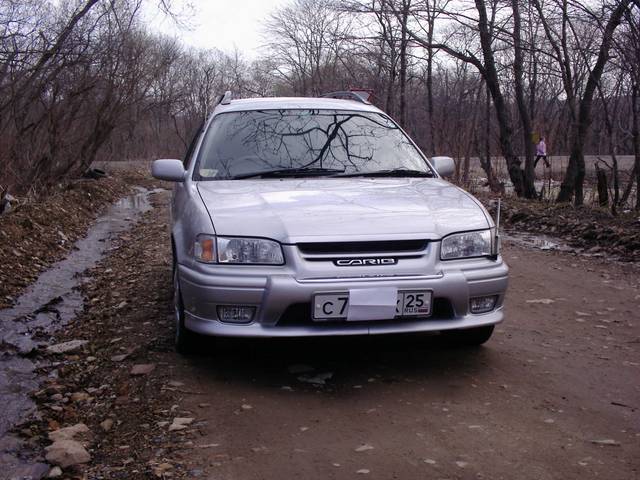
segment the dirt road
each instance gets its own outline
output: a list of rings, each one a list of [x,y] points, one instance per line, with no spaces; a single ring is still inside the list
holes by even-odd
[[[121,240],[96,271],[94,282],[86,286],[87,310],[59,340],[82,338],[91,340],[84,354],[68,356],[39,402],[45,418],[32,431],[83,421],[92,429],[91,463],[83,469],[88,478],[136,478],[181,477],[215,479],[343,479],[359,477],[381,479],[631,479],[640,478],[640,280],[637,270],[565,254],[525,250],[506,245],[503,252],[512,270],[506,310],[507,318],[484,348],[460,349],[445,345],[436,337],[392,337],[263,341],[227,340],[207,344],[211,352],[192,357],[179,357],[171,348],[170,265],[166,218],[166,195],[156,196],[156,209],[146,214],[142,223]],[[91,394],[51,412],[52,393],[80,391]],[[153,365],[151,373],[131,376],[131,369],[136,364]],[[192,419],[183,429],[170,429],[176,417]],[[114,420],[108,431],[98,425],[106,419]]]

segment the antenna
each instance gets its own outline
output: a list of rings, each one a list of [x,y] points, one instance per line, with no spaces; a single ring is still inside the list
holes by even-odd
[[[495,234],[493,243],[494,243],[492,250],[493,250],[491,258],[497,260],[499,254],[500,246],[500,239],[499,230],[500,226],[501,204],[501,196],[497,200],[497,204],[495,224],[496,225],[495,230]]]

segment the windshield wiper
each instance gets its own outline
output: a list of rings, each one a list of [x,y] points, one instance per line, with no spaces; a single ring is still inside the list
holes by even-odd
[[[408,169],[390,169],[386,170],[382,170],[366,172],[359,172],[337,175],[342,178],[347,177],[423,177],[434,178],[435,176],[432,172]]]
[[[346,169],[321,168],[319,167],[307,167],[305,168],[293,168],[285,169],[283,168],[253,172],[245,173],[232,176],[231,179],[245,179],[257,177],[266,178],[272,177],[305,176],[320,176],[330,174],[342,174]]]

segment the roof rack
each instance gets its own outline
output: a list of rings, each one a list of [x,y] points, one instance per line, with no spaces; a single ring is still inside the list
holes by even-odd
[[[369,98],[371,98],[373,91],[366,89],[353,89],[351,90],[341,91],[337,91],[324,94],[320,95],[320,97],[325,98],[331,98],[357,101],[366,104],[370,104]]]

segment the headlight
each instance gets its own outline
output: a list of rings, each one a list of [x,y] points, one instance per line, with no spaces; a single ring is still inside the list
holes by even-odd
[[[445,260],[474,257],[489,256],[493,254],[492,249],[492,239],[491,230],[484,230],[482,231],[468,232],[449,235],[442,240],[441,249],[441,259]]]
[[[258,238],[226,237],[216,237],[212,235],[206,235],[202,234],[197,236],[193,251],[194,257],[197,261],[208,263],[243,264],[284,265],[284,259],[281,247],[278,242],[271,240]]]
[[[221,263],[246,264],[263,264],[280,265],[284,264],[284,259],[281,247],[278,242],[271,240],[256,238],[239,238],[217,237],[218,255],[218,261]]]

